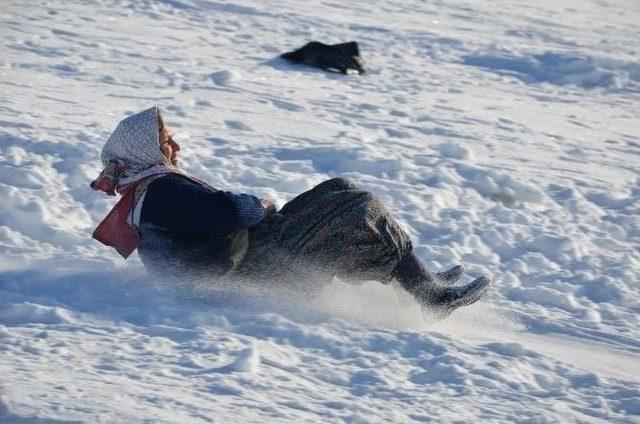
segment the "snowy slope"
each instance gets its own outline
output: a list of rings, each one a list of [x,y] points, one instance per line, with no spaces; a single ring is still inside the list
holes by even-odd
[[[336,2],[172,0],[156,1],[97,0],[86,2],[3,2],[0,12],[0,422],[408,422],[412,421],[581,422],[638,422],[640,418],[640,112],[640,5],[626,1],[362,1]],[[392,288],[372,282],[355,288],[337,281],[308,302],[257,298],[241,290],[169,285],[147,279],[137,258],[126,261],[90,238],[91,231],[114,203],[87,188],[99,170],[100,147],[121,118],[155,104],[160,105],[182,144],[184,167],[218,186],[284,202],[328,177],[344,175],[377,194],[402,221],[414,239],[418,254],[434,270],[464,261],[471,275],[492,274],[496,288],[486,299],[440,323],[425,322],[417,306]],[[329,42],[359,40],[368,74],[350,78],[286,64],[274,57],[313,39]]]

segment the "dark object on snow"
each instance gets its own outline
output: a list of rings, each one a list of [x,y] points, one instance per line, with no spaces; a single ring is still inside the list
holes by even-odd
[[[313,41],[308,43],[303,47],[293,51],[282,54],[281,57],[293,62],[313,66],[331,72],[338,72],[344,74],[364,74],[363,61],[360,56],[358,46],[356,42],[351,42],[329,45],[319,42]]]

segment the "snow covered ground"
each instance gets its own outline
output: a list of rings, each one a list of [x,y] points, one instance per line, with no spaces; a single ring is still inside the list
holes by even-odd
[[[640,414],[640,4],[630,1],[426,1],[416,0],[321,1],[97,0],[89,1],[2,2],[0,12],[0,422],[408,422],[412,421],[549,422],[639,422]],[[89,236],[115,201],[92,192],[87,185],[98,173],[100,147],[121,118],[156,104],[162,107],[183,146],[184,167],[217,186],[277,200],[280,204],[328,177],[344,175],[380,196],[411,233],[421,258],[435,270],[466,262],[471,277],[485,273],[495,277],[495,289],[483,301],[440,323],[425,322],[419,308],[392,288],[371,282],[357,288],[337,282],[310,302],[259,300],[244,292],[221,293],[203,286],[187,289],[147,279],[137,257],[126,262]],[[363,77],[346,77],[282,63],[274,57],[311,40],[330,42],[358,40],[369,72]]]

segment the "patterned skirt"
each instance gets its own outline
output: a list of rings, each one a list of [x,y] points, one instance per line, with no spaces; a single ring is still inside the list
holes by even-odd
[[[281,281],[285,283],[326,284],[335,276],[347,282],[357,282],[375,280],[385,283],[392,279],[391,273],[404,255],[412,249],[411,241],[398,222],[394,220],[379,200],[369,192],[361,190],[352,182],[343,178],[334,178],[320,184],[290,201],[274,216],[269,217],[250,230],[249,250],[235,275],[255,280]]]

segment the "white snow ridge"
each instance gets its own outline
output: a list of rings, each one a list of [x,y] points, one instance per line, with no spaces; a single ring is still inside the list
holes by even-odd
[[[2,2],[0,15],[0,423],[97,423],[301,422],[398,423],[417,422],[640,423],[640,8],[635,1],[431,1],[336,1],[92,0],[84,2]],[[115,202],[90,190],[87,184],[98,175],[100,147],[121,118],[158,104],[183,145],[184,168],[218,187],[283,202],[327,178],[344,175],[376,194],[411,233],[416,253],[434,271],[464,262],[471,278],[488,273],[495,281],[493,291],[477,304],[461,309],[440,324],[426,321],[418,307],[394,287],[372,282],[356,287],[337,281],[306,302],[281,296],[259,299],[238,287],[222,294],[216,288],[172,285],[146,277],[137,255],[126,261],[91,238],[91,232]],[[347,77],[273,59],[312,40],[333,43],[358,40],[367,74]]]

